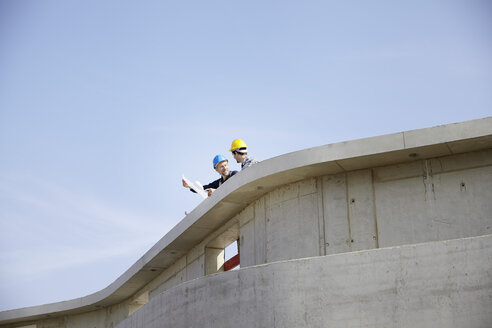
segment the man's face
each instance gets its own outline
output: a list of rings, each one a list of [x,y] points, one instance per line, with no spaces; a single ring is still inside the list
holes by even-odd
[[[217,164],[215,170],[222,176],[227,176],[229,173],[228,163],[226,160]]]
[[[243,154],[240,153],[236,151],[233,151],[232,154],[237,163],[242,163],[244,161],[244,157]]]
[[[234,151],[232,152],[233,158],[237,161],[235,162],[240,163],[240,156],[238,152]]]

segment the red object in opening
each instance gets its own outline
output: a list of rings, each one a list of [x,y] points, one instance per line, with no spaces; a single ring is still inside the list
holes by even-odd
[[[227,261],[224,264],[224,271],[229,271],[233,269],[239,265],[240,263],[240,258],[239,254],[236,254],[235,256],[231,258]]]

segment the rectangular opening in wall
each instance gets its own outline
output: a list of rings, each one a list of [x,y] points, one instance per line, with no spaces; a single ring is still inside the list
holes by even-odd
[[[207,244],[205,248],[205,273],[206,275],[220,272],[229,271],[239,266],[238,238],[239,240],[239,224],[235,223],[227,227],[223,227],[222,232],[214,239]]]
[[[225,256],[224,271],[227,271],[236,270],[240,268],[240,264],[239,245],[239,240],[236,240],[236,241],[232,243],[225,248]]]

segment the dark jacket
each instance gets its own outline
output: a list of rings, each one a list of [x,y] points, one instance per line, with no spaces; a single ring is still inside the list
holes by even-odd
[[[216,189],[220,187],[220,185],[221,185],[231,177],[237,173],[239,172],[237,171],[230,171],[228,176],[224,179],[226,180],[222,180],[222,177],[208,184],[204,185],[203,186],[204,189],[208,189],[211,188]],[[189,189],[193,192],[196,193],[193,189]]]

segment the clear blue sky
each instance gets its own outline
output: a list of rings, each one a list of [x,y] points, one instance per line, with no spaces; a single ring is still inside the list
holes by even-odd
[[[492,2],[487,0],[347,1],[164,1],[74,1],[0,0],[0,310],[43,304],[84,296],[108,286],[202,200],[181,186],[181,173],[205,184],[219,177],[211,167],[213,155],[221,153],[232,159],[227,151],[233,138],[242,138],[248,143],[252,157],[263,160],[292,151],[342,141],[486,117],[492,115]],[[232,168],[239,169],[238,164],[230,162]]]

